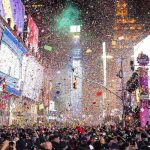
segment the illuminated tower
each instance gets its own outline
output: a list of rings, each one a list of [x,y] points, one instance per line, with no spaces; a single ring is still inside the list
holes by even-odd
[[[116,3],[116,15],[114,27],[114,34],[112,44],[112,48],[121,49],[131,49],[139,36],[140,36],[144,28],[145,27],[137,23],[137,21],[133,18],[129,18],[128,15],[128,8],[126,0],[118,0]]]
[[[137,41],[141,36],[143,32],[144,26],[137,23],[136,19],[134,18],[130,18],[128,14],[128,5],[126,0],[117,0],[115,6],[116,4],[116,10],[114,24],[114,30],[111,48],[111,54],[114,58],[114,59],[108,62],[109,70],[108,77],[109,81],[111,84],[109,88],[114,91],[117,95],[121,96],[122,93],[121,80],[120,78],[116,76],[119,71],[120,71],[121,67],[121,59],[119,58],[123,58],[123,69],[124,79],[124,83],[123,85],[125,90],[125,85],[127,81],[130,77],[132,73],[131,69],[130,68],[130,62],[132,58],[133,52],[133,47]],[[110,96],[107,96],[109,100],[113,101],[113,105],[112,103],[110,107],[115,108],[120,100],[117,100],[117,97],[112,97],[111,93]],[[116,100],[116,104],[115,102]]]

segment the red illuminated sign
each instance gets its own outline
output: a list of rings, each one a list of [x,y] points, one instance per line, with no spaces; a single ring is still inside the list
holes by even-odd
[[[38,28],[35,23],[32,17],[29,15],[28,18],[28,31],[29,29],[28,36],[28,43],[30,44],[31,48],[34,48],[35,52],[38,50],[38,35],[39,33]]]

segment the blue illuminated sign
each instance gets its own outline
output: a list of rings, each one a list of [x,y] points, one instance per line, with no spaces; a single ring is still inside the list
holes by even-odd
[[[27,49],[18,41],[15,37],[8,29],[8,28],[5,27],[4,32],[2,38],[2,42],[4,42],[10,49],[10,51],[11,49],[13,53],[17,56],[19,60],[22,60],[23,55],[28,53]]]

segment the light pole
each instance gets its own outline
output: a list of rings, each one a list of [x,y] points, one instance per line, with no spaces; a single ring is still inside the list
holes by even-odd
[[[121,67],[119,72],[117,74],[117,78],[118,76],[121,80],[121,93],[122,107],[123,108],[122,111],[122,119],[123,127],[127,126],[125,124],[125,103],[124,90],[124,76],[123,63],[124,59],[127,59],[122,57],[120,59],[120,67]]]
[[[104,42],[102,43],[103,51],[103,82],[104,80],[103,85],[105,88],[107,84],[106,80],[107,82],[107,73],[106,75],[107,71],[106,73],[107,69],[106,71],[107,67],[106,54],[106,43]],[[104,107],[106,96],[106,92],[103,93],[102,106],[102,112],[104,118]]]
[[[106,48],[106,42],[103,42],[102,44],[103,52],[102,56],[103,64],[103,86],[106,87],[107,85],[107,59],[112,59],[113,57],[109,55],[107,55]],[[102,106],[102,110],[103,116],[104,118],[104,108],[106,97],[106,93],[104,90],[103,93]]]
[[[124,77],[123,66],[123,62],[124,58],[121,58],[121,63],[120,61],[121,65],[121,69],[119,74],[119,78],[121,78],[121,95],[123,107],[122,118],[123,123],[123,127],[125,127],[125,102],[124,97],[125,99],[124,94]]]

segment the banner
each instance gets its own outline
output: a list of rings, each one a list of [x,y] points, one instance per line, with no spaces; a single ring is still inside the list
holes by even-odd
[[[28,19],[28,36],[27,40],[28,38],[28,43],[29,43],[31,48],[34,48],[35,52],[39,51],[38,50],[38,35],[39,33],[38,28],[33,19],[29,14]]]
[[[27,49],[18,41],[15,37],[8,29],[9,28],[5,28],[2,38],[2,42],[7,45],[8,45],[11,51],[15,54],[16,54],[19,60],[22,60],[23,55],[28,53]]]
[[[2,1],[3,0],[0,0],[0,16],[4,19],[5,19],[5,15],[3,6]]]
[[[15,27],[14,26],[14,22],[13,17],[12,10],[10,2],[10,0],[2,0],[3,9],[4,9],[5,18],[6,22],[9,17],[11,20],[11,28]]]
[[[142,66],[139,70],[139,76],[140,90],[140,94],[141,98],[149,98],[149,94],[148,83],[148,68],[144,68]]]
[[[23,33],[24,25],[24,21],[25,9],[23,3],[22,4],[21,0],[10,0],[10,2],[12,13],[13,18],[15,26],[16,24],[18,28],[18,31],[22,33]]]
[[[1,42],[1,41],[4,30],[5,26],[4,28],[4,24],[0,18],[0,44]]]
[[[140,106],[140,117],[141,127],[145,127],[146,124],[149,124],[150,126],[150,115],[149,112],[150,114],[149,109],[149,105],[147,101],[148,100],[144,101],[146,100],[142,100]]]

